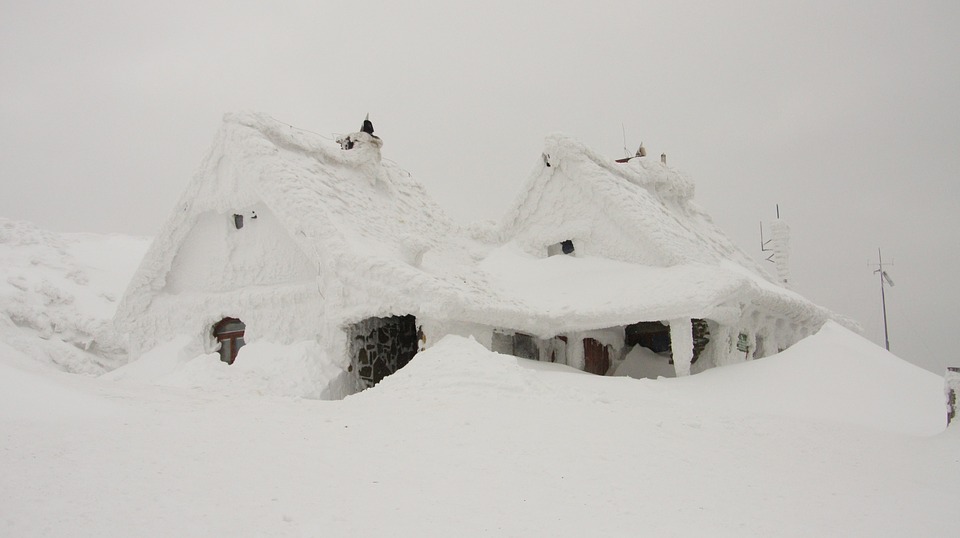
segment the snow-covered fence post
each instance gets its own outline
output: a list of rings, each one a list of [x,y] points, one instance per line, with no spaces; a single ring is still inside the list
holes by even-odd
[[[691,365],[693,354],[693,335],[692,320],[688,318],[669,320],[672,356],[674,364],[675,373],[677,377],[690,375]]]
[[[945,376],[945,390],[947,401],[947,425],[949,425],[957,415],[958,407],[958,403],[957,399],[960,392],[960,367],[948,367]]]

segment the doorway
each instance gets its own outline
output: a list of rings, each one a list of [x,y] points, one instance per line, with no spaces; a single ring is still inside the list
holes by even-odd
[[[213,328],[213,335],[220,344],[219,354],[222,361],[228,364],[233,364],[237,356],[238,351],[245,343],[244,339],[245,325],[242,321],[236,318],[228,317],[218,322]]]

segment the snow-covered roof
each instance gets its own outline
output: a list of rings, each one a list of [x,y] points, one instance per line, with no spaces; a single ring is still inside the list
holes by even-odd
[[[562,134],[547,136],[543,154],[543,163],[538,166],[503,221],[504,232],[509,238],[531,232],[546,237],[554,225],[544,213],[555,213],[567,222],[577,220],[569,203],[574,198],[585,201],[587,205],[575,207],[582,212],[588,207],[591,215],[611,221],[624,235],[622,240],[607,252],[608,257],[658,266],[671,266],[686,263],[716,263],[728,259],[748,268],[763,278],[771,279],[765,270],[733,244],[704,211],[693,202],[694,188],[693,183],[675,169],[654,160],[635,158],[626,163],[618,163],[593,151],[578,141]],[[564,195],[551,197],[551,191],[561,190]]]
[[[405,274],[402,266],[415,260],[419,253],[436,245],[455,228],[454,224],[426,194],[423,187],[397,166],[380,158],[380,140],[365,133],[353,133],[354,149],[343,151],[338,144],[320,136],[291,127],[259,113],[227,114],[211,149],[152,246],[131,283],[118,316],[131,316],[147,307],[151,295],[163,289],[176,253],[201,214],[210,211],[227,214],[262,201],[271,209],[276,218],[316,268],[318,276],[365,274],[364,282],[376,281],[379,271],[415,282],[423,274]]]
[[[485,323],[546,335],[559,330],[582,330],[681,317],[717,317],[736,299],[762,301],[765,307],[820,325],[831,314],[773,283],[760,267],[728,240],[692,201],[693,185],[676,170],[641,159],[618,165],[565,136],[547,137],[543,165],[535,171],[499,229],[486,241],[478,240],[454,223],[407,172],[380,157],[381,139],[362,132],[350,135],[356,145],[347,152],[334,142],[257,113],[228,114],[209,153],[143,261],[118,311],[118,320],[130,319],[147,310],[153,296],[163,290],[177,252],[203,212],[226,213],[264,203],[316,271],[319,290],[334,282],[353,297],[323,297],[328,308],[338,308],[342,320],[403,313]],[[558,241],[549,235],[579,227],[607,242],[601,255],[578,251],[576,258],[551,258],[516,247],[533,236],[544,241]],[[551,203],[567,228],[536,220]],[[565,206],[569,200],[588,201],[596,210],[573,214],[578,208]]]
[[[550,268],[551,258],[534,272],[501,271],[501,278],[515,296],[527,298],[549,312],[565,312],[566,320],[593,311],[606,310],[606,316],[618,311],[642,319],[668,319],[671,314],[706,317],[723,315],[718,309],[726,302],[753,303],[793,321],[818,326],[831,317],[853,328],[857,325],[778,285],[762,266],[735,245],[693,200],[694,185],[677,170],[655,160],[637,158],[621,164],[596,153],[575,139],[557,133],[546,138],[542,159],[501,222],[502,237],[520,243],[529,252],[555,241],[570,239],[587,247],[586,252],[606,259],[560,262]],[[564,293],[549,293],[555,282],[570,283]],[[553,278],[543,277],[553,271]]]

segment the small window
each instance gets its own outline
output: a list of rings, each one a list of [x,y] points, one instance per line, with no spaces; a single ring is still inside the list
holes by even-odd
[[[500,330],[494,330],[492,336],[491,351],[504,354],[513,355],[513,333]]]
[[[524,333],[495,329],[493,332],[491,350],[499,353],[513,355],[517,357],[535,360],[540,360],[540,353],[538,343],[534,337]]]
[[[513,339],[513,355],[522,358],[534,360],[539,360],[539,349],[536,342],[532,336],[521,333],[515,333]]]
[[[565,240],[558,243],[548,246],[548,257],[562,254],[567,255],[572,255],[575,251],[574,245],[572,240]]]
[[[244,224],[243,221],[243,215],[239,214],[234,214],[233,216],[234,224],[236,229],[242,229]]]

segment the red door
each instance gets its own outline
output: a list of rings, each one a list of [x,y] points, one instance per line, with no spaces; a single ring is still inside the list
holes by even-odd
[[[583,340],[585,363],[584,371],[600,375],[605,375],[610,367],[610,361],[608,348],[595,339],[589,338]]]
[[[232,365],[237,356],[238,351],[244,344],[244,338],[245,324],[237,318],[225,318],[214,326],[213,333],[216,339],[220,342],[221,346],[219,352],[222,361]]]

